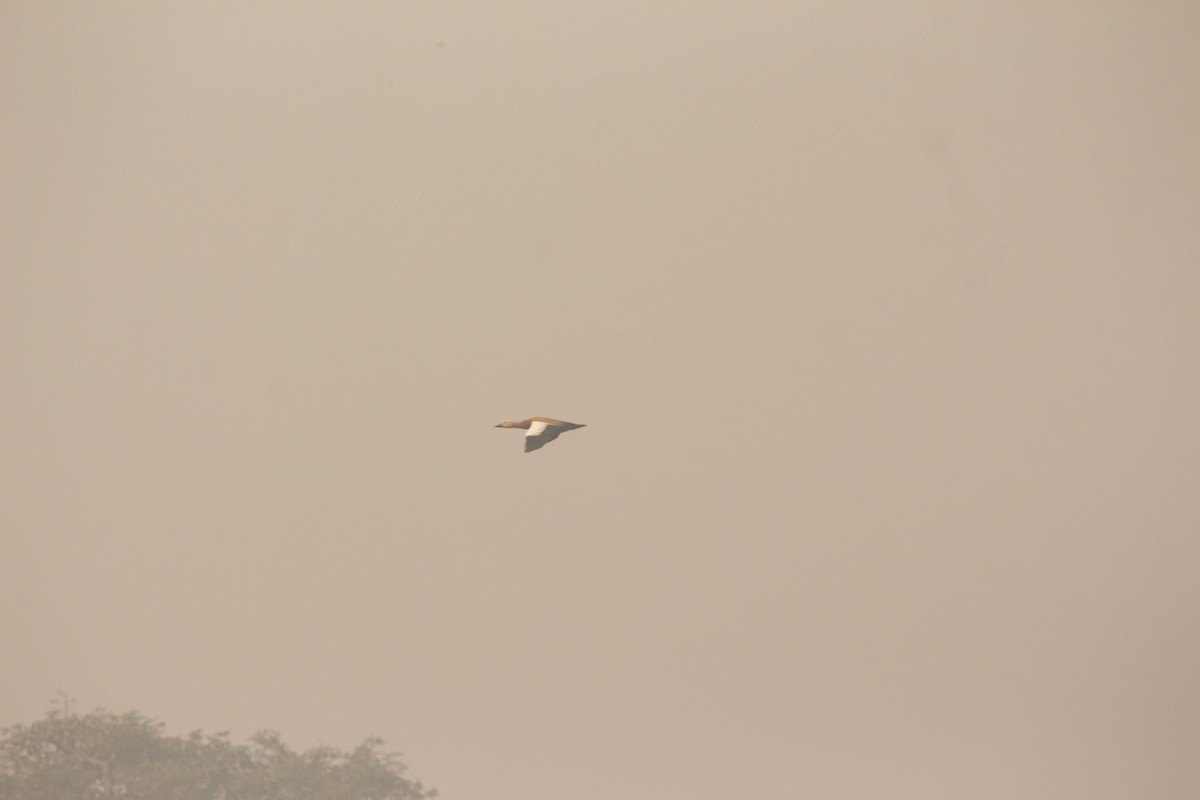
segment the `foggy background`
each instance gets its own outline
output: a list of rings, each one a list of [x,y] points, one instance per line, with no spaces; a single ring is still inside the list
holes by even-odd
[[[37,720],[63,690],[85,709],[138,710],[177,731],[278,729],[290,745],[347,747],[378,733],[446,800],[656,798],[1193,798],[1200,795],[1200,225],[1200,7],[1191,2],[517,3],[3,4],[0,32],[0,726]],[[588,424],[533,455],[496,422],[535,414]]]

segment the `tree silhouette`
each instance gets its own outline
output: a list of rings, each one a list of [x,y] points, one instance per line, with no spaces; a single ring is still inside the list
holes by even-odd
[[[370,737],[348,753],[324,746],[301,752],[291,750],[274,731],[259,732],[243,745],[233,744],[226,733],[207,735],[199,731],[180,737],[165,735],[163,724],[131,712],[119,716],[100,709],[88,715],[76,715],[65,708],[49,712],[46,718],[29,725],[17,725],[0,731],[0,797],[4,800],[214,800],[421,800],[437,794],[405,776],[406,768],[397,755],[382,750],[383,741]]]

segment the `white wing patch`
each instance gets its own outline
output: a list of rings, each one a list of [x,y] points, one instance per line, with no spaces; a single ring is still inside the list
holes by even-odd
[[[530,452],[538,449],[557,438],[563,429],[559,426],[539,421],[533,421],[526,434],[525,443],[525,452]]]

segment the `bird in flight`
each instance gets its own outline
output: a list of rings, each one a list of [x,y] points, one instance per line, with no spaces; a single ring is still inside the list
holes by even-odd
[[[538,449],[557,438],[561,433],[586,426],[584,425],[543,417],[534,417],[528,419],[517,421],[506,420],[495,426],[499,428],[514,428],[526,430],[525,441],[525,452],[530,452]]]

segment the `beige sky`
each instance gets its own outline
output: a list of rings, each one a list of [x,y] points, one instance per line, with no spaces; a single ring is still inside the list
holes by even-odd
[[[382,735],[445,800],[776,798],[1189,800],[1200,795],[1200,57],[1200,7],[1190,2],[518,3],[198,4],[4,3],[0,20],[0,726],[40,718],[60,689],[88,707],[141,711],[179,731],[279,729],[295,747]],[[502,418],[555,416],[589,425],[528,456]]]

